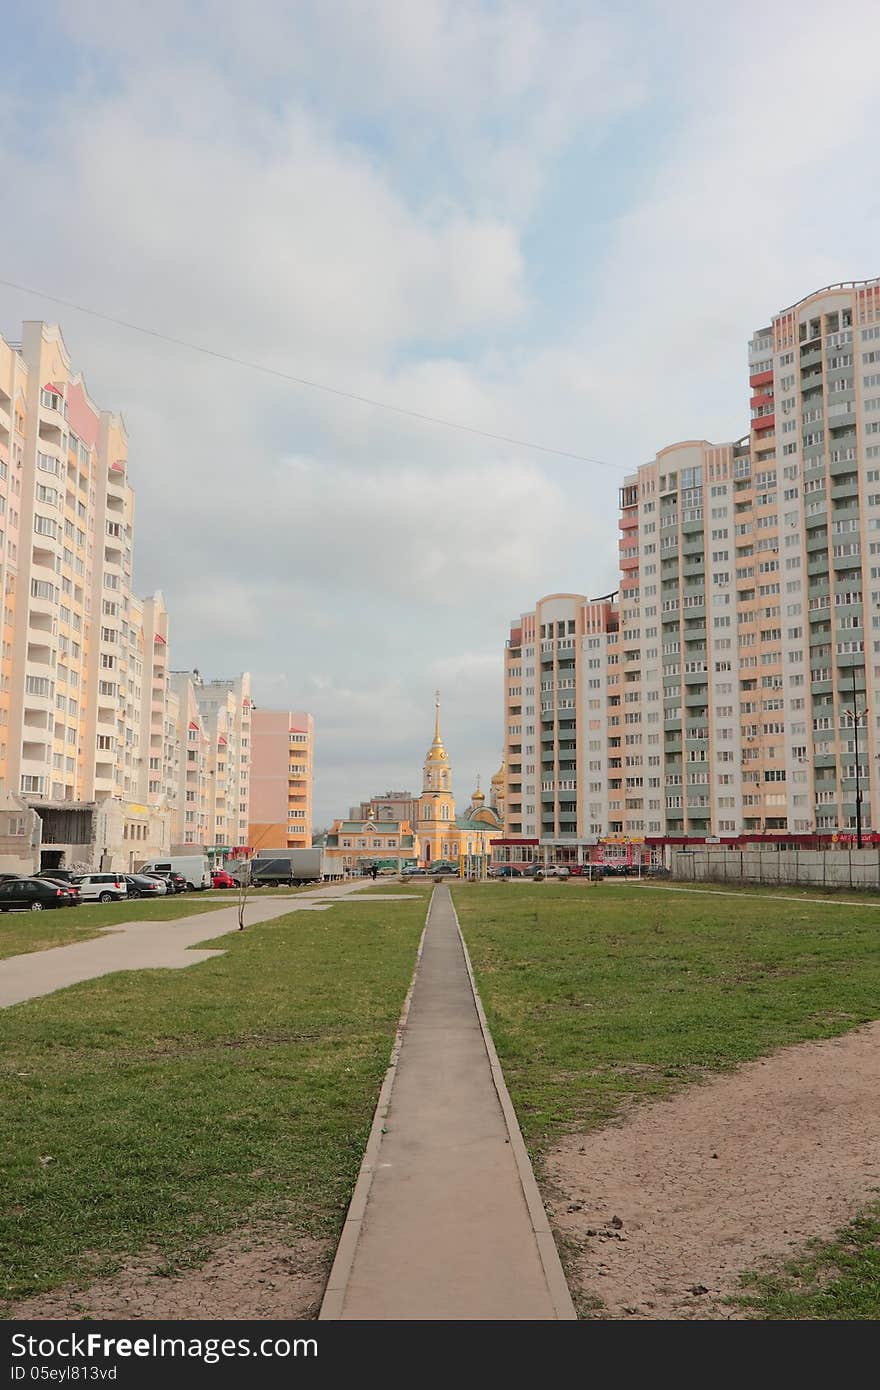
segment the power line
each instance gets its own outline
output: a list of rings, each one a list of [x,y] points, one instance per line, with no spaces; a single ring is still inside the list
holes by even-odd
[[[35,297],[102,321],[223,362],[267,375],[314,391],[318,391],[408,418],[565,459],[613,469],[622,473],[627,471],[621,465],[526,440],[491,432],[466,424],[399,406],[291,374],[263,364],[212,349],[99,311],[53,295],[0,278],[0,285]]]

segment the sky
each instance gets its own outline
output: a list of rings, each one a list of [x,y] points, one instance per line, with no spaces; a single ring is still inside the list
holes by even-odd
[[[125,416],[136,499],[135,584],[141,594],[161,589],[170,610],[172,666],[222,678],[249,669],[258,707],[309,709],[316,719],[316,825],[387,789],[417,789],[439,687],[443,730],[461,803],[498,768],[502,745],[502,655],[510,621],[548,592],[605,593],[617,587],[617,489],[625,474],[677,439],[734,440],[748,430],[747,338],[777,311],[821,286],[880,274],[879,88],[875,63],[880,17],[875,0],[715,5],[679,0],[297,0],[73,0],[13,1],[5,10],[0,276],[40,294],[0,287],[0,332],[15,341],[22,318],[56,321],[95,401]],[[210,357],[50,303],[41,293],[282,373],[596,461],[582,462],[414,420]]]

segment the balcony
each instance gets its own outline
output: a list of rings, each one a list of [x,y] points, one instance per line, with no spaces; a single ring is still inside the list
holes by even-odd
[[[753,388],[772,384],[774,376],[773,370],[772,369],[750,374],[749,381],[749,385]]]

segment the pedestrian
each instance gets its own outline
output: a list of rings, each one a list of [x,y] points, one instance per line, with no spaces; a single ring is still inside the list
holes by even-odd
[[[377,878],[378,872],[377,866],[374,864],[371,868],[371,877],[374,881]]]

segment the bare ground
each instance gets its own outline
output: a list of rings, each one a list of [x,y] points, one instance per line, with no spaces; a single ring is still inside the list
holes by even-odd
[[[182,1320],[304,1320],[316,1318],[333,1251],[333,1243],[302,1236],[284,1238],[279,1232],[243,1232],[215,1248],[208,1261],[198,1268],[163,1273],[163,1258],[154,1252],[127,1261],[121,1270],[84,1288],[70,1286],[18,1302],[6,1315],[15,1319]]]
[[[880,1189],[880,1023],[873,1023],[834,1040],[793,1046],[668,1099],[634,1108],[618,1126],[567,1138],[550,1152],[544,1164],[552,1219],[569,1253],[569,1279],[576,1304],[598,1316],[656,1319],[726,1318],[746,1316],[722,1301],[737,1289],[739,1272],[778,1265],[802,1249],[808,1238],[832,1236]]]

